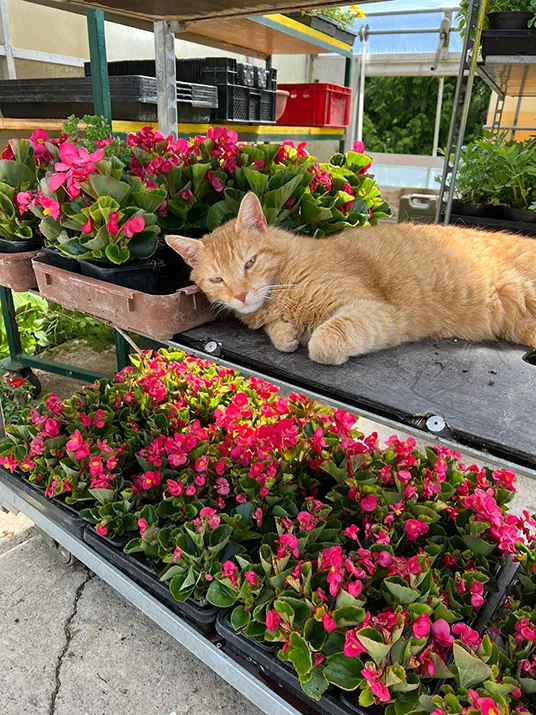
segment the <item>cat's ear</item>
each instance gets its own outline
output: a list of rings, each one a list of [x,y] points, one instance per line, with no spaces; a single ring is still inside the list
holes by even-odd
[[[185,237],[168,235],[165,238],[167,244],[184,259],[185,262],[192,267],[199,261],[203,248],[202,240],[197,239],[193,239]]]
[[[236,225],[237,229],[251,233],[264,233],[267,229],[267,223],[263,211],[262,206],[257,196],[252,192],[248,192],[242,200],[239,211]]]

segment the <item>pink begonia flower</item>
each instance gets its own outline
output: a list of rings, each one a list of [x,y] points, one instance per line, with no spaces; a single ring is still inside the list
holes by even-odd
[[[405,528],[406,536],[408,540],[413,541],[417,540],[420,536],[424,536],[429,530],[429,526],[427,523],[414,519],[410,519],[405,522]]]
[[[46,436],[51,437],[56,437],[59,433],[60,423],[56,420],[52,418],[48,418],[45,420],[43,432]]]
[[[34,154],[35,159],[38,161],[49,162],[52,160],[52,156],[45,143],[49,141],[48,133],[42,129],[37,129],[30,135],[30,141]]]
[[[160,472],[156,471],[147,471],[142,477],[142,489],[147,491],[153,487],[159,486],[161,481],[161,476]]]
[[[361,671],[361,673],[367,681],[372,692],[381,702],[388,702],[390,699],[390,695],[388,687],[383,682],[380,675],[376,671],[366,668]]]
[[[372,512],[376,510],[377,504],[377,499],[374,494],[370,494],[361,499],[360,504],[361,509],[365,512]]]
[[[29,206],[33,198],[33,195],[31,191],[25,191],[16,193],[15,198],[15,202],[20,214],[20,215],[24,215],[29,210]]]
[[[96,530],[98,534],[102,536],[106,536],[108,532],[107,527],[99,523],[99,524],[96,525]]]
[[[186,488],[185,492],[186,496],[194,496],[196,493],[196,488],[194,485],[190,485]]]
[[[425,637],[429,634],[431,627],[431,623],[429,615],[425,613],[417,617],[413,624],[413,633],[414,637],[420,639]]]
[[[189,201],[196,198],[190,189],[185,189],[181,191],[181,198],[185,201]]]
[[[40,191],[38,193],[36,201],[42,206],[43,210],[43,214],[45,217],[49,215],[55,220],[59,219],[60,211],[60,204],[55,200],[51,198],[47,197]]]
[[[228,480],[223,477],[218,477],[215,481],[216,493],[223,496],[230,494],[230,488]]]
[[[148,525],[148,523],[146,519],[140,517],[137,523],[140,530],[140,535],[143,536]]]
[[[344,653],[345,657],[358,657],[362,653],[366,652],[366,650],[359,641],[356,637],[355,631],[347,631],[345,636]]]
[[[119,217],[118,212],[111,212],[109,220],[106,226],[107,230],[110,235],[115,235],[119,232],[120,228],[119,229],[118,221]]]
[[[365,152],[365,146],[363,142],[361,141],[355,141],[353,147],[353,151],[358,152],[356,153],[364,154]]]
[[[74,454],[74,457],[78,460],[82,459],[89,456],[90,448],[87,442],[84,441],[81,434],[79,430],[75,430],[75,431],[71,436],[66,445],[66,449]]]
[[[335,621],[332,616],[328,613],[324,613],[322,616],[322,621],[324,628],[327,632],[331,632],[337,628],[337,625]]]
[[[474,608],[477,610],[483,605],[485,599],[483,595],[484,591],[484,585],[479,581],[475,581],[470,588],[471,598],[471,602]]]
[[[454,637],[451,634],[449,625],[447,621],[443,619],[437,619],[432,625],[432,632],[434,637],[437,641],[440,646],[445,647],[451,647],[454,641]]]
[[[455,623],[452,627],[452,633],[459,636],[463,644],[473,650],[477,650],[481,643],[481,638],[478,632],[472,629],[467,625],[463,623]]]
[[[102,473],[104,471],[104,467],[102,462],[102,458],[99,456],[94,456],[89,461],[89,470],[90,476],[95,477]]]
[[[183,493],[184,489],[184,485],[180,482],[174,480],[168,479],[166,483],[167,485],[167,490],[171,496],[175,497],[179,496]]]
[[[345,536],[350,539],[355,540],[353,541],[358,541],[358,537],[357,535],[359,530],[357,526],[358,525],[353,524],[352,525],[346,528],[344,532]]]
[[[93,232],[94,228],[93,220],[90,216],[87,221],[81,226],[82,233],[86,234],[90,234]]]
[[[139,233],[143,231],[145,227],[145,219],[141,216],[134,216],[127,220],[123,226],[123,231],[126,237],[131,238],[137,233]]]
[[[346,589],[350,595],[354,598],[358,598],[362,591],[363,585],[361,581],[357,580],[357,581],[352,582],[347,585]]]
[[[258,578],[254,571],[246,571],[244,574],[244,578],[245,578],[247,582],[253,586],[257,586],[258,584]]]
[[[272,632],[276,631],[281,621],[281,618],[279,614],[275,609],[270,609],[266,614],[266,626],[268,630]]]
[[[54,192],[66,183],[66,189],[71,198],[76,198],[80,193],[80,185],[86,181],[88,176],[96,171],[95,164],[104,159],[104,150],[100,149],[90,155],[85,147],[78,147],[69,142],[64,142],[59,148],[60,162],[55,164],[55,168],[58,173],[52,175],[49,180],[49,189]]]
[[[279,546],[276,554],[276,558],[281,558],[290,550],[292,554],[295,558],[299,558],[299,545],[296,536],[289,534],[283,534],[275,543],[279,544]]]

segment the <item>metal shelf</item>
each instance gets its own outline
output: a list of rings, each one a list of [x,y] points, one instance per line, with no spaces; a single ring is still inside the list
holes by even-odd
[[[536,97],[536,56],[513,55],[515,56],[488,56],[485,60],[478,63],[476,70],[477,74],[484,80],[492,90],[503,98],[507,96],[514,97]]]
[[[0,480],[0,505],[15,514],[19,512],[28,517],[36,526],[47,534],[153,621],[190,652],[268,715],[301,715],[298,711],[264,683],[223,652],[217,645],[206,638],[122,573],[85,543],[68,532],[18,495]]]
[[[113,15],[122,18],[129,18],[136,22],[154,22],[164,20],[181,22],[183,31],[186,23],[210,19],[220,21],[226,18],[233,18],[277,12],[287,12],[326,7],[326,0],[307,0],[299,4],[294,0],[264,0],[254,3],[249,0],[91,0],[78,0],[74,3],[69,0],[30,0],[39,4],[81,13],[89,9],[100,9],[106,12],[108,20]],[[364,5],[376,0],[361,0],[359,4]]]

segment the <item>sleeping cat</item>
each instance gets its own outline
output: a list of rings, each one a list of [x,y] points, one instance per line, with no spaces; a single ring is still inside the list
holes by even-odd
[[[267,225],[258,197],[250,192],[243,198],[238,217],[201,240],[170,236],[165,240],[193,268],[191,278],[213,302],[233,309],[245,324],[254,329],[264,328],[278,351],[291,352],[306,343],[312,361],[339,366],[352,356],[425,338],[456,338],[478,341],[500,338],[536,347],[536,240],[506,234],[431,225],[397,224],[351,230],[324,240],[301,237]]]

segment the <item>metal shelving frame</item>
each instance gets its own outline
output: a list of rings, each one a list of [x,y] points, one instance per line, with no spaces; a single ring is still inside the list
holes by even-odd
[[[522,99],[528,96],[536,96],[536,56],[519,55],[505,56],[488,56],[484,59],[478,59],[487,8],[488,0],[470,0],[465,37],[455,96],[436,217],[436,223],[450,224],[457,174],[463,145],[475,75],[480,76],[497,96],[491,131],[496,135],[503,129],[510,130],[512,139],[519,128],[518,123]],[[502,117],[506,96],[518,97],[513,124],[506,127],[502,127]]]

